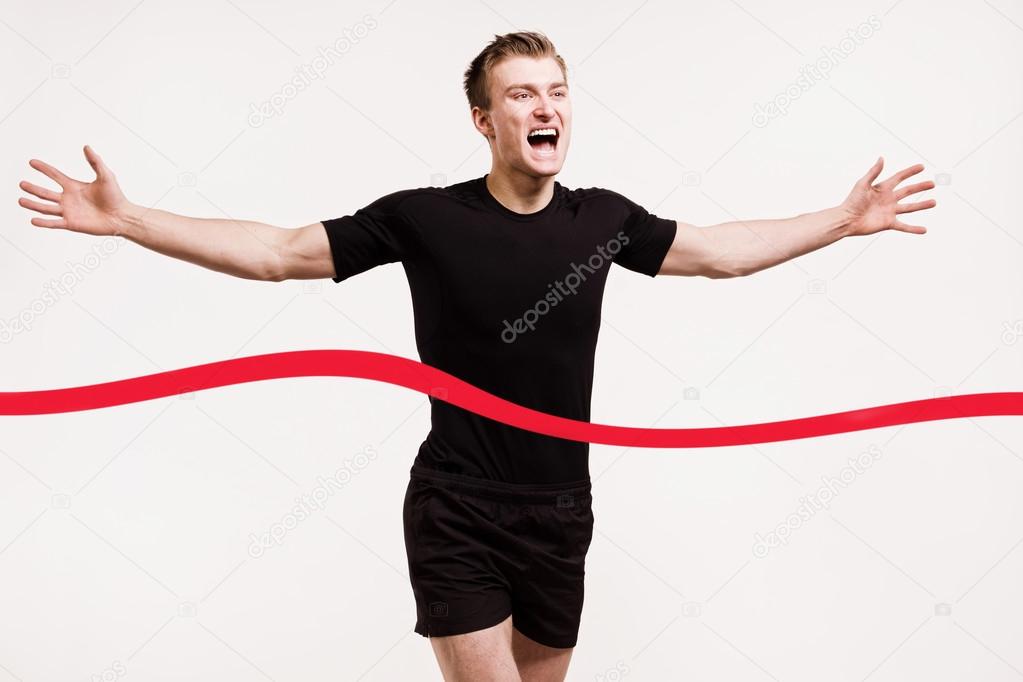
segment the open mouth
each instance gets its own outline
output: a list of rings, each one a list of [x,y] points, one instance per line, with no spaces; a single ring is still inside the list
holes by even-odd
[[[531,147],[541,155],[553,155],[556,150],[557,144],[560,134],[557,128],[551,127],[535,128],[528,133],[527,140]]]

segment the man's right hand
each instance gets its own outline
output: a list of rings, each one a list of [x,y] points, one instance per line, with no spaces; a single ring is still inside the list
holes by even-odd
[[[97,236],[118,235],[123,231],[122,215],[130,205],[120,188],[113,173],[87,144],[84,148],[84,155],[98,177],[92,182],[83,182],[71,178],[52,166],[36,159],[30,160],[29,165],[56,182],[63,191],[57,192],[23,181],[19,185],[21,189],[34,195],[43,201],[36,201],[23,197],[19,199],[19,204],[23,207],[54,218],[33,217],[30,222],[35,226],[51,228],[60,228]]]
[[[334,277],[335,269],[328,238],[323,224],[319,222],[295,229],[286,229],[254,221],[231,218],[194,218],[176,214],[153,207],[145,208],[127,201],[110,170],[90,147],[84,147],[85,157],[96,173],[96,180],[90,183],[75,180],[42,161],[32,159],[29,164],[59,184],[63,191],[58,193],[23,181],[19,187],[45,201],[39,202],[25,198],[18,199],[21,206],[55,218],[32,218],[31,223],[39,227],[58,228],[98,236],[121,236],[151,250],[213,270],[242,278],[267,281]]]

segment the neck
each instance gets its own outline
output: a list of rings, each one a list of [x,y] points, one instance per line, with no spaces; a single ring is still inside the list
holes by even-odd
[[[526,214],[539,211],[549,204],[553,197],[554,185],[555,180],[554,176],[535,177],[518,172],[511,172],[503,169],[494,164],[490,172],[486,177],[486,185],[492,196],[500,203],[514,212]]]

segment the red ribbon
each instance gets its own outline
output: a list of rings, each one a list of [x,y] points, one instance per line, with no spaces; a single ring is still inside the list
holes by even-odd
[[[62,389],[0,393],[0,415],[41,415],[97,409],[223,386],[273,379],[312,376],[344,376],[385,382],[418,391],[480,415],[522,429],[571,440],[612,445],[665,448],[717,447],[800,439],[910,423],[958,418],[1023,414],[1023,392],[969,394],[919,400],[777,422],[708,428],[658,429],[615,426],[573,420],[544,413],[504,400],[438,369],[407,358],[368,351],[344,350],[306,350],[265,354],[215,362],[123,380]]]

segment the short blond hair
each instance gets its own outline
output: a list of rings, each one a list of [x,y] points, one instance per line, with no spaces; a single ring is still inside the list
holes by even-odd
[[[542,33],[528,31],[498,35],[474,58],[465,72],[463,86],[471,109],[478,106],[485,111],[490,108],[489,75],[492,68],[502,59],[513,56],[525,56],[537,58],[549,57],[555,59],[560,67],[566,83],[568,79],[566,63],[561,56],[557,54],[556,48],[550,39]]]

